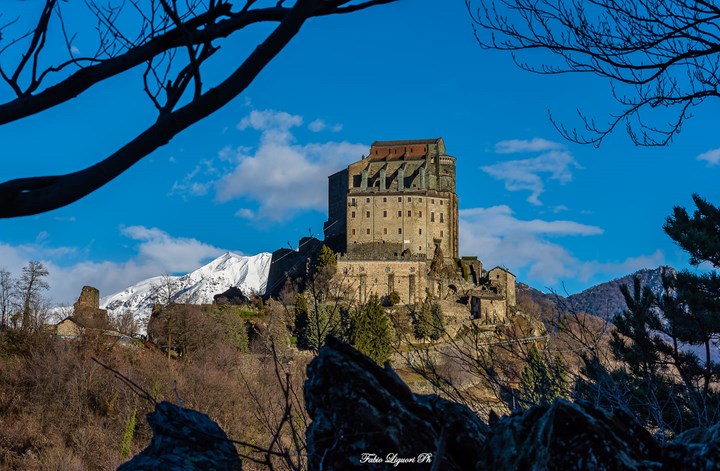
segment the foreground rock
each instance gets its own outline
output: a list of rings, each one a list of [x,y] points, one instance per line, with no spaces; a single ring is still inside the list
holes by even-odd
[[[397,462],[400,469],[429,469],[435,459],[440,459],[442,470],[473,470],[481,457],[481,448],[477,445],[484,441],[487,427],[466,407],[435,396],[414,395],[405,383],[390,369],[383,369],[357,351],[333,338],[329,338],[327,344],[308,367],[308,378],[304,389],[307,412],[313,420],[307,432],[309,469],[389,469]]]
[[[130,461],[120,466],[118,471],[144,470],[192,471],[209,470],[224,471],[241,470],[241,462],[233,443],[229,442],[224,431],[205,414],[192,410],[179,407],[167,402],[160,402],[154,411],[146,416],[153,433],[153,437],[149,446]]]
[[[655,439],[643,428],[636,424],[632,418],[621,412],[611,414],[598,409],[587,403],[572,403],[565,400],[557,400],[550,405],[536,406],[527,411],[499,419],[494,425],[483,446],[484,454],[476,469],[579,470],[594,469],[617,470],[640,469],[662,469],[662,451]]]

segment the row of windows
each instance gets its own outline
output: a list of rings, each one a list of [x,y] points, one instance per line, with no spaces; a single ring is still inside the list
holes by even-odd
[[[441,223],[444,222],[444,213],[439,213],[439,220]],[[435,222],[435,213],[431,211],[431,222]],[[351,210],[351,218],[356,218],[356,212]],[[371,212],[366,210],[366,218],[371,218]],[[412,211],[408,209],[407,213],[407,217],[412,217]],[[418,211],[418,217],[420,218],[424,217],[422,211]],[[387,218],[387,210],[383,210],[383,217]],[[402,211],[398,211],[397,216],[402,218]]]
[[[383,234],[387,236],[388,230],[387,228],[383,228]],[[370,228],[366,228],[366,235],[370,235]],[[418,228],[418,234],[422,236],[422,228]],[[356,235],[356,229],[352,228],[352,235]],[[440,237],[444,237],[444,232],[442,229],[440,232]],[[398,234],[402,234],[402,228],[398,228]]]
[[[357,204],[356,198],[351,198],[351,205],[354,205],[353,206]],[[371,199],[370,197],[366,197],[366,203],[370,203]],[[445,204],[443,199],[439,200],[439,204],[441,205]],[[402,202],[402,197],[397,197],[397,202]],[[412,197],[407,197],[407,202],[412,202]],[[418,202],[422,203],[423,198],[419,196],[418,201]],[[435,204],[435,199],[431,197],[431,204]],[[383,197],[383,202],[386,203],[387,201],[387,197]]]

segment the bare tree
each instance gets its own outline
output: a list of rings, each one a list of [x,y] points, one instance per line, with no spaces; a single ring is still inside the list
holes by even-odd
[[[15,283],[10,272],[5,269],[0,269],[0,327],[7,327],[9,319],[12,314],[13,302],[13,295]]]
[[[68,205],[103,186],[143,158],[170,141],[175,135],[218,110],[245,90],[261,71],[291,40],[309,18],[348,13],[397,0],[304,0],[271,2],[219,0],[184,0],[116,1],[102,2],[90,0],[83,3],[97,19],[97,25],[92,25],[97,32],[96,50],[88,55],[80,55],[73,46],[75,32],[69,30],[63,13],[76,5],[56,0],[45,0],[37,22],[31,30],[14,38],[8,36],[18,18],[0,24],[0,56],[17,51],[19,58],[12,64],[3,57],[0,76],[16,96],[0,106],[0,125],[13,122],[69,101],[94,86],[131,69],[143,68],[143,89],[159,115],[155,122],[111,155],[87,168],[63,175],[23,178],[0,183],[0,217],[13,217],[39,213]],[[210,88],[203,78],[204,64],[219,49],[217,42],[257,23],[276,23],[277,27],[243,59],[232,65],[225,79]],[[51,34],[58,26],[67,49],[65,58],[48,58],[47,44],[53,42]],[[130,24],[135,30],[125,29]]]
[[[41,293],[49,289],[49,285],[45,279],[49,274],[47,269],[40,261],[30,261],[22,270],[19,280],[17,282],[17,291],[21,306],[21,328],[24,330],[33,330],[41,327],[44,320],[47,315],[48,304]]]
[[[567,128],[553,119],[553,123],[565,137],[575,142],[599,145],[607,135],[623,124],[634,144],[649,146],[665,145],[679,132],[684,121],[691,116],[691,108],[709,98],[719,98],[718,81],[720,73],[720,6],[708,1],[672,0],[573,0],[566,2],[550,0],[503,0],[478,2],[465,0],[474,23],[475,35],[481,47],[509,51],[520,68],[542,74],[557,74],[571,72],[590,73],[610,80],[613,97],[621,106],[621,111],[611,116],[607,123],[597,123],[578,110],[582,124],[581,129]],[[531,61],[522,53],[539,51],[549,52],[537,63]]]

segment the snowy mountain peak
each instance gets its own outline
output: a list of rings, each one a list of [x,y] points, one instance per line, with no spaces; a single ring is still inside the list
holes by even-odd
[[[168,301],[160,298],[169,291],[160,287],[171,285],[172,301],[193,304],[209,304],[213,302],[214,295],[222,293],[231,287],[237,287],[247,294],[265,294],[272,257],[271,253],[262,253],[252,256],[243,256],[230,252],[226,252],[203,266],[185,275],[179,276],[156,276],[139,282],[117,293],[101,298],[101,308],[107,309],[110,316],[118,316],[127,311],[132,313],[144,332],[154,304]]]

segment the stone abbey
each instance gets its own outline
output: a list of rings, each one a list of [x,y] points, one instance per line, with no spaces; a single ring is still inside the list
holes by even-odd
[[[423,301],[428,294],[444,299],[463,295],[472,317],[494,323],[507,319],[508,310],[515,308],[515,277],[507,269],[496,267],[486,273],[477,257],[459,257],[458,242],[458,197],[456,191],[456,159],[448,155],[442,138],[414,140],[377,141],[372,144],[369,154],[329,177],[328,219],[324,225],[325,243],[338,252],[338,274],[357,288],[359,300],[363,302],[371,293],[382,297],[396,291],[403,303],[410,304]]]

